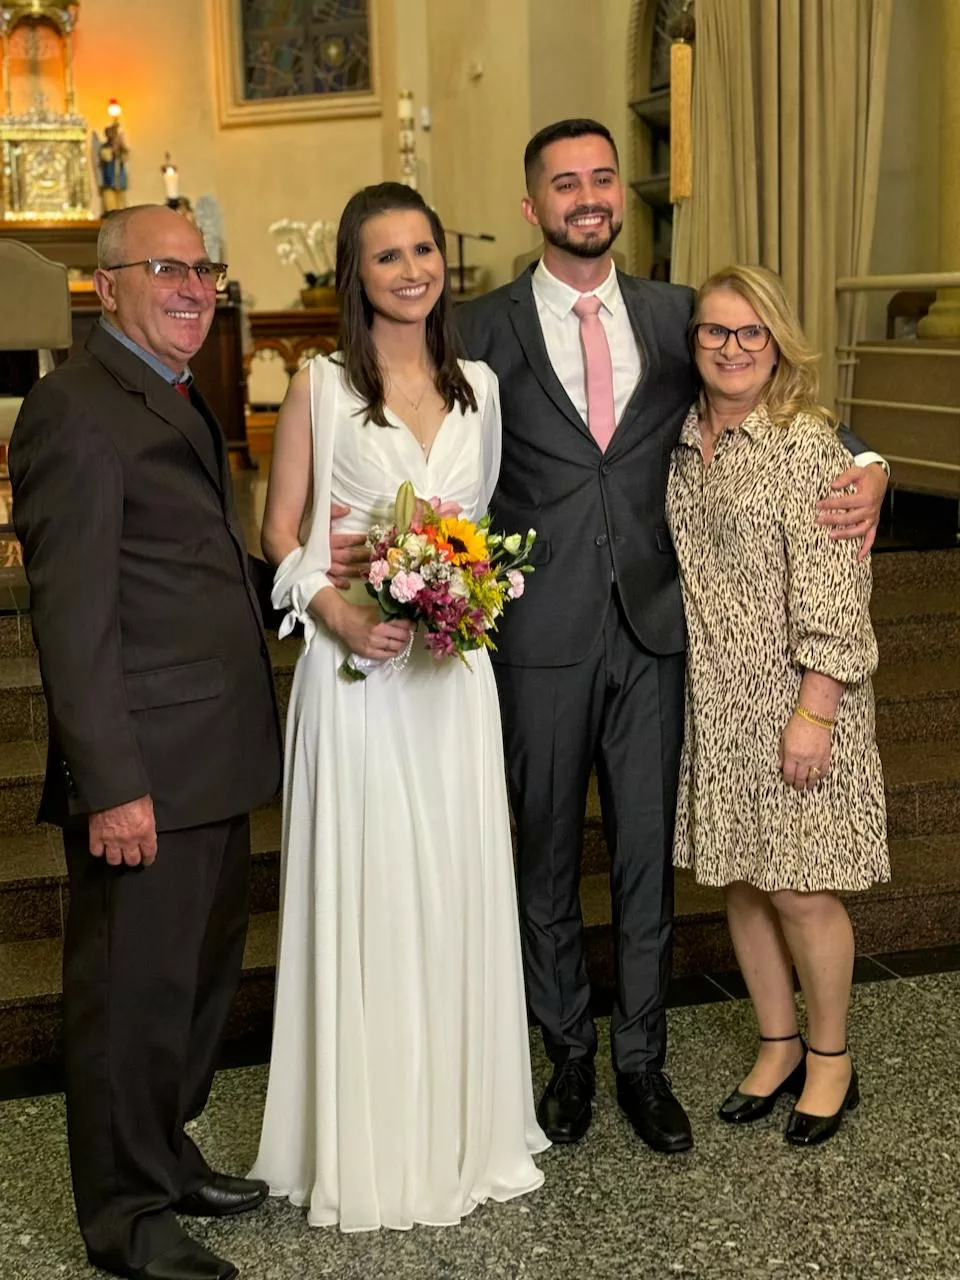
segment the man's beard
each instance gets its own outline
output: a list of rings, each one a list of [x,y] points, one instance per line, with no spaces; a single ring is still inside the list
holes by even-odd
[[[622,222],[614,222],[610,209],[603,207],[581,207],[573,211],[565,221],[560,231],[541,224],[541,229],[544,239],[551,245],[572,255],[587,259],[599,258],[608,252],[622,229]],[[587,216],[596,212],[609,218],[609,233],[605,236],[598,235],[595,239],[573,240],[567,227],[573,218]]]

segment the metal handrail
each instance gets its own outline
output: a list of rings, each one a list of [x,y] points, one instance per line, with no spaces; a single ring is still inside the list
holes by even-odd
[[[906,402],[838,396],[836,399],[838,404],[855,407],[886,408],[953,416],[960,415],[960,405],[952,406]]]
[[[960,272],[913,273],[843,277],[839,278],[836,283],[836,292],[862,291],[885,291],[906,289],[923,290],[935,290],[943,288],[960,288]]]

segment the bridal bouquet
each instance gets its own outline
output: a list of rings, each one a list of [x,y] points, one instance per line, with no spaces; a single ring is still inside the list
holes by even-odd
[[[489,513],[476,523],[463,518],[457,505],[418,499],[409,481],[398,489],[392,527],[373,527],[366,540],[372,555],[366,574],[366,589],[377,603],[383,618],[409,619],[424,628],[426,645],[436,659],[454,655],[464,661],[464,653],[481,648],[495,649],[491,634],[507,601],[523,595],[524,575],[534,570],[527,562],[536,536],[535,532],[505,535],[491,531]],[[341,673],[350,680],[361,680],[380,663],[351,654],[340,667]],[[392,666],[401,670],[408,660],[413,636],[406,650],[389,661]]]

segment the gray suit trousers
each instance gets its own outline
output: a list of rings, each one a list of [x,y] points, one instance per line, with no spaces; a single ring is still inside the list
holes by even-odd
[[[665,996],[670,973],[673,908],[672,840],[683,724],[684,654],[659,657],[643,649],[628,625],[614,589],[600,639],[584,660],[566,667],[497,666],[511,800],[518,833],[518,889],[525,976],[530,1010],[541,1025],[546,1051],[555,1064],[571,1058],[594,1059],[597,1044],[584,957],[579,893],[584,817],[591,770],[596,767],[606,841],[611,861],[611,903],[617,974],[611,1036],[614,1068],[627,1074],[663,1063],[665,1055]]]

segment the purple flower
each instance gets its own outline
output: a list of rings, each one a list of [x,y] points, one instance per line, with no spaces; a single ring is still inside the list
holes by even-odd
[[[442,631],[438,632],[429,632],[425,638],[425,644],[432,653],[435,659],[439,660],[444,657],[454,656],[456,651],[452,637],[448,632]]]

